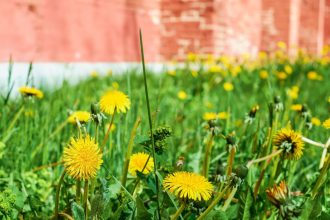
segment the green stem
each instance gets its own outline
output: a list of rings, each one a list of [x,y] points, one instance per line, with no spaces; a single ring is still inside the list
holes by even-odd
[[[213,129],[212,129],[207,142],[205,153],[203,164],[202,175],[206,177],[207,178],[208,178],[209,164],[211,154],[213,143],[214,133]]]
[[[183,202],[179,208],[173,216],[172,215],[170,219],[172,220],[176,220],[180,215],[185,208],[186,204]]]
[[[128,144],[128,148],[126,153],[125,160],[123,168],[123,175],[121,181],[122,186],[125,187],[126,185],[127,176],[130,159],[130,157],[132,153],[134,143],[134,139],[136,135],[136,131],[141,121],[141,119],[142,118],[138,117],[135,123],[131,133],[130,139]]]
[[[58,215],[65,218],[69,220],[73,220],[75,219],[66,213],[62,212],[61,212],[59,213],[58,214]]]
[[[247,164],[247,166],[249,169],[252,165],[252,164],[261,162],[273,157],[278,155],[278,154],[282,153],[283,149],[280,149],[276,151],[271,154],[264,157],[249,161]]]
[[[145,63],[144,54],[143,42],[142,37],[142,33],[141,28],[139,32],[140,42],[141,52],[142,64],[144,80],[145,93],[146,97],[147,107],[149,123],[150,133],[151,133],[152,149],[152,154],[154,161],[154,173],[156,185],[157,208],[158,212],[158,219],[161,220],[160,206],[159,201],[159,186],[157,174],[157,164],[155,154],[155,146],[153,133],[151,116],[149,99],[147,82],[146,73]]]
[[[88,208],[87,204],[88,200],[88,179],[85,180],[84,191],[84,198],[83,205],[85,213],[85,219],[88,219]]]
[[[232,146],[230,150],[230,152],[228,156],[227,163],[228,161],[227,170],[227,176],[230,176],[232,172],[233,162],[234,162],[234,158],[236,151],[236,147],[234,146]]]
[[[68,122],[69,121],[66,121],[64,122],[57,127],[49,136],[46,140],[49,141],[55,137],[56,135],[57,134],[63,129]],[[41,142],[37,147],[35,147],[32,153],[32,158],[36,157],[35,156],[45,143],[43,142],[45,141]]]
[[[2,141],[3,142],[5,143],[9,138],[10,136],[10,132],[13,128],[20,116],[23,112],[24,111],[24,107],[23,105],[15,115],[13,119],[8,127],[6,133],[5,131],[6,136],[5,134],[4,137]]]
[[[208,207],[197,219],[197,220],[201,220],[205,218],[212,210],[218,203],[219,202],[230,187],[228,184],[224,189],[223,191],[219,192],[219,194],[217,196]]]
[[[103,150],[103,149],[108,139],[111,129],[112,125],[114,121],[114,119],[116,112],[116,108],[115,106],[114,112],[112,116],[111,121],[108,128],[105,136],[102,142],[101,147],[102,152]]]
[[[222,211],[226,211],[230,204],[230,203],[234,197],[234,196],[236,193],[238,188],[236,187],[234,188],[233,188],[229,196],[225,202],[224,206],[222,207]]]
[[[76,181],[76,201],[79,205],[80,202],[81,194],[81,181],[82,180],[78,179]]]
[[[54,215],[54,219],[58,219],[59,207],[59,206],[60,190],[66,173],[64,169],[60,177],[58,184],[56,188],[55,206]]]
[[[326,179],[328,171],[330,167],[330,156],[328,156],[325,162],[323,167],[322,168],[319,176],[312,190],[311,195],[312,199],[314,199],[318,192],[321,186],[325,183],[327,179]]]

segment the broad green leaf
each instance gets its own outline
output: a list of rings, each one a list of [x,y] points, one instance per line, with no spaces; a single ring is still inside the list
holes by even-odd
[[[138,198],[137,196],[136,201],[137,214],[136,218],[137,220],[141,220],[152,219],[152,214],[148,212],[148,211],[144,205],[143,201],[142,200],[139,196]]]
[[[322,207],[321,203],[320,196],[318,196],[313,200],[312,198],[308,198],[303,207],[303,209],[302,213],[300,217],[302,219],[311,219],[315,218],[320,215],[321,211],[322,211]]]
[[[71,206],[73,218],[76,220],[84,220],[85,218],[85,214],[83,208],[81,206],[74,202]]]
[[[104,204],[103,197],[101,195],[97,194],[98,195],[95,195],[91,203],[91,211],[90,215],[92,219],[96,218],[102,215],[102,213],[104,209]]]
[[[221,210],[214,210],[210,212],[205,218],[205,220],[228,220],[228,218],[225,212]]]
[[[248,188],[246,197],[245,202],[244,211],[242,219],[244,220],[248,220],[251,219],[251,215],[250,210],[253,203],[253,198],[252,193],[250,189],[249,190]]]

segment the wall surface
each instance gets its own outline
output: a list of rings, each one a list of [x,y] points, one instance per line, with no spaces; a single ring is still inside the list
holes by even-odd
[[[138,33],[140,27],[143,31],[146,57],[147,61],[161,61],[184,57],[186,53],[190,52],[218,54],[222,53],[235,54],[250,53],[255,54],[261,50],[267,51],[273,49],[278,41],[284,41],[291,47],[299,46],[304,47],[315,53],[319,52],[324,44],[330,44],[330,0],[289,0],[285,1],[265,0],[138,0],[15,0],[9,1],[0,0],[0,62],[6,62],[12,56],[15,61],[27,62],[31,60],[41,62],[49,61],[64,62],[123,62],[137,61],[141,58],[139,54]]]

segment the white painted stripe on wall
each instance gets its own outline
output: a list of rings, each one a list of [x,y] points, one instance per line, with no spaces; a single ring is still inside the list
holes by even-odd
[[[32,85],[38,88],[49,89],[53,89],[61,86],[64,80],[66,80],[72,84],[77,84],[80,80],[88,78],[92,71],[96,71],[101,75],[106,75],[110,69],[114,75],[123,74],[128,71],[134,69],[141,73],[142,69],[141,63],[88,63],[39,63],[37,62],[33,64],[32,75]],[[12,80],[14,81],[13,96],[18,95],[18,88],[25,85],[29,66],[29,63],[14,63],[12,71]],[[8,90],[8,84],[7,82],[9,63],[0,63],[0,93],[3,94]],[[157,73],[164,71],[165,65],[161,63],[149,63],[147,66],[148,70]]]

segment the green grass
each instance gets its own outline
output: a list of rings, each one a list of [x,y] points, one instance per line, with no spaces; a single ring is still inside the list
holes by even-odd
[[[89,217],[96,216],[100,219],[129,219],[156,218],[157,200],[160,205],[161,217],[166,219],[175,212],[179,205],[179,200],[169,193],[165,193],[160,183],[160,196],[156,199],[156,191],[155,178],[151,175],[141,175],[140,189],[133,196],[132,191],[137,179],[129,175],[125,189],[121,189],[120,184],[126,152],[134,124],[137,118],[142,117],[134,141],[133,152],[149,151],[141,143],[149,136],[149,126],[144,87],[143,75],[133,70],[122,75],[91,77],[73,86],[65,82],[58,90],[50,91],[45,88],[40,88],[45,94],[42,100],[19,97],[0,103],[0,217],[10,219],[48,219],[53,215],[56,186],[64,164],[50,165],[61,161],[63,150],[68,144],[70,137],[77,136],[78,132],[77,125],[65,124],[70,111],[81,110],[90,111],[91,104],[99,102],[101,96],[116,82],[120,85],[119,89],[127,94],[131,101],[131,108],[127,113],[116,115],[114,123],[116,128],[110,135],[103,158],[104,162],[97,176],[94,191],[90,191],[91,205]],[[285,127],[290,123],[293,129],[302,133],[305,137],[324,144],[329,139],[329,131],[322,126],[314,126],[309,130],[299,112],[290,110],[291,104],[306,104],[310,117],[318,117],[322,122],[329,118],[330,105],[329,100],[330,93],[329,63],[321,65],[319,60],[313,59],[304,64],[299,60],[291,61],[274,61],[249,69],[247,64],[241,64],[241,72],[235,77],[230,74],[230,69],[220,73],[211,73],[200,68],[198,77],[192,77],[188,62],[181,68],[176,69],[176,75],[148,73],[148,86],[152,124],[155,129],[161,126],[169,126],[173,131],[171,137],[167,138],[164,151],[157,155],[157,174],[160,181],[168,174],[176,170],[176,164],[180,156],[184,157],[184,165],[181,169],[201,174],[207,139],[210,132],[210,122],[203,121],[203,113],[208,112],[229,112],[230,117],[225,120],[217,120],[213,146],[210,156],[209,180],[216,186],[223,183],[215,183],[215,176],[224,176],[221,170],[227,167],[228,148],[225,137],[234,133],[237,145],[233,165],[234,170],[240,164],[246,165],[250,160],[262,157],[271,152],[270,148],[266,152],[262,146],[267,140],[267,136],[271,118],[276,116],[270,114],[269,107],[275,96],[280,96],[285,109],[279,113],[277,129]],[[271,178],[277,160],[273,158],[267,168],[256,198],[252,194],[264,166],[263,162],[252,166],[246,178],[239,186],[234,200],[224,212],[218,208],[224,205],[226,199],[220,201],[209,215],[210,219],[226,218],[231,219],[264,219],[265,217],[273,219],[280,215],[268,200],[265,190],[281,180],[285,180],[293,192],[300,191],[302,195],[297,198],[295,209],[302,208],[301,217],[313,216],[326,218],[330,216],[329,181],[328,170],[323,171],[323,179],[315,195],[313,191],[320,173],[319,164],[323,149],[306,143],[303,156],[297,161],[280,160],[274,179]],[[75,194],[75,182],[71,177],[65,176],[60,198],[60,211],[78,219],[83,212],[82,205],[74,202]],[[211,201],[190,203],[181,215],[187,219],[195,219],[207,208]],[[252,124],[248,125],[244,123],[245,116],[255,104],[260,107]],[[284,80],[279,80],[276,76],[276,71],[282,71],[284,65],[290,65],[294,71]],[[300,88],[297,100],[291,100],[286,91],[296,84]],[[309,71],[316,71],[324,80],[309,80],[306,76]],[[85,127],[90,135],[95,136],[95,124],[91,120]],[[110,115],[100,127],[100,141],[104,137],[106,129],[105,124],[110,122]],[[223,88],[223,82],[233,82],[234,91],[226,92]],[[180,100],[176,95],[181,89],[188,94],[187,100]],[[8,203],[5,189],[10,189],[10,193],[14,198],[14,204]],[[265,80],[259,77],[260,70],[267,70],[270,76]],[[311,195],[315,196],[315,200],[309,199]],[[62,124],[63,128],[54,133]]]

